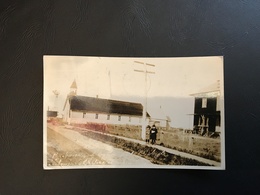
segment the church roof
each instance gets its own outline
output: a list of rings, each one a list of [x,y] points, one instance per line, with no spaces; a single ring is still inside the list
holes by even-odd
[[[80,96],[72,96],[70,99],[70,109],[74,111],[87,112],[99,113],[114,114],[130,115],[137,116],[142,116],[143,108],[142,104],[138,103],[128,102],[115,100],[96,98],[92,97]],[[151,117],[150,116],[147,112],[147,117]]]
[[[74,79],[73,83],[72,83],[70,88],[77,88],[77,85],[75,80]]]

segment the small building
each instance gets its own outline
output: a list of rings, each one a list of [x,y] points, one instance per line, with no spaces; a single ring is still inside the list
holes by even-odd
[[[166,129],[164,130],[168,130],[170,128],[170,124],[171,120],[170,117],[165,115],[164,111],[162,110],[161,105],[157,110],[152,112],[152,111],[148,113],[151,115],[149,120],[149,124],[150,126],[155,125],[157,127],[161,127]]]
[[[57,117],[58,115],[58,111],[52,111],[48,110],[47,113],[47,117]]]
[[[220,92],[220,83],[218,80],[217,82],[203,89],[197,93],[191,94],[191,95],[195,97],[194,114],[193,124],[194,126],[194,131],[203,135],[207,134],[210,135],[215,132],[220,132],[221,120],[221,114],[220,97],[221,93]]]

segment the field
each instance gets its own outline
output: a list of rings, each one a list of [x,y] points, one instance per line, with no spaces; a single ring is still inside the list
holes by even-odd
[[[172,154],[150,146],[148,145],[142,145],[138,143],[136,143],[123,139],[105,134],[96,133],[91,131],[85,131],[81,129],[76,129],[73,129],[79,132],[83,135],[88,137],[102,142],[107,143],[117,148],[120,148],[126,151],[131,153],[142,157],[149,160],[150,161],[154,164],[163,165],[181,165],[210,166],[209,164],[203,163],[193,159],[182,157],[181,156]]]
[[[167,147],[175,149],[181,151],[193,154],[209,159],[215,160],[220,162],[221,156],[220,143],[220,139],[218,138],[214,138],[204,137],[202,136],[189,133],[184,133],[184,131],[183,130],[175,129],[176,130],[168,131],[161,131],[159,137],[159,143],[160,143]]]
[[[211,138],[189,133],[185,133],[183,129],[172,128],[166,131],[166,130],[162,128],[158,128],[158,131],[156,144],[188,153],[196,155],[202,157],[220,162],[221,160],[221,155],[220,138]],[[96,124],[90,123],[85,124],[74,124],[74,126],[90,129],[101,132],[109,133],[110,134],[122,136],[139,140],[141,140],[141,126],[117,125]]]

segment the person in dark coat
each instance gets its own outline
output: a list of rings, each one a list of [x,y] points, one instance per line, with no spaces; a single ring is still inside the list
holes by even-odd
[[[156,138],[158,131],[155,125],[153,125],[150,131],[150,137],[152,141],[150,142],[153,144],[155,144],[156,140]]]

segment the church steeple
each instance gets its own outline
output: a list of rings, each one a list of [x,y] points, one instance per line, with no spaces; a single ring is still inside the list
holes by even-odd
[[[77,95],[77,86],[75,78],[70,87],[70,94],[73,95]]]

